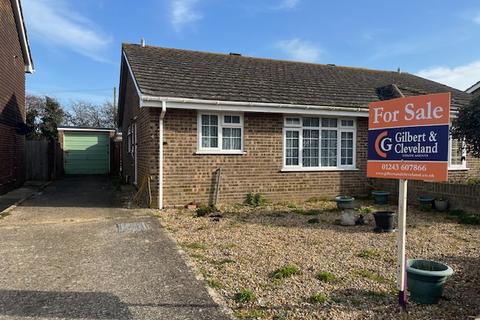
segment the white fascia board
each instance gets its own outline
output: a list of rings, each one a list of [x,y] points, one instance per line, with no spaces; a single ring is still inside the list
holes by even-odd
[[[145,107],[162,107],[162,101],[168,102],[168,108],[196,110],[224,111],[235,112],[249,112],[270,113],[299,114],[330,115],[352,117],[368,117],[368,109],[364,108],[357,108],[321,106],[298,105],[267,103],[243,102],[221,101],[216,101],[176,98],[165,98],[145,96],[141,106]]]
[[[143,96],[140,89],[139,88],[137,81],[131,67],[126,54],[124,50],[122,50],[123,56],[125,60],[128,67],[129,72],[132,78],[135,85],[136,90],[139,98],[139,103],[141,108],[143,105]]]
[[[24,69],[26,73],[33,73],[34,71],[33,63],[30,51],[25,25],[21,8],[19,0],[12,0],[11,2],[14,14],[18,32],[19,36],[20,43],[24,57],[24,62],[25,66]]]
[[[60,131],[79,131],[98,132],[115,132],[115,129],[104,129],[86,128],[78,128],[62,127],[58,127],[57,130]]]

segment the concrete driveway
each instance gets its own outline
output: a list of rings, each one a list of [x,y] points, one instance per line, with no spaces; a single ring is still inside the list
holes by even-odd
[[[177,252],[175,246],[165,234],[157,219],[147,215],[148,210],[131,210],[120,208],[112,183],[106,177],[71,177],[55,182],[38,195],[12,211],[10,215],[0,220],[0,319],[210,319],[227,319],[208,294],[202,283],[196,279]]]

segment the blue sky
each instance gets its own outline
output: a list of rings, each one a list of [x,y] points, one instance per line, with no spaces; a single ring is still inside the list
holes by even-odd
[[[118,86],[121,42],[139,43],[141,36],[150,45],[228,53],[235,52],[245,55],[390,70],[402,69],[464,90],[480,79],[480,2],[472,0],[458,1],[411,0],[397,1],[379,1],[253,0],[146,0],[142,1],[112,0],[22,0],[36,72],[27,76],[27,92],[35,94],[48,94],[56,97],[66,104],[73,100],[81,99],[98,103],[111,99],[114,86]]]

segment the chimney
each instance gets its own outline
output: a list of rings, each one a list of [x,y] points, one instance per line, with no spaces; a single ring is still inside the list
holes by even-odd
[[[145,47],[145,40],[142,36],[140,43],[142,47]]]

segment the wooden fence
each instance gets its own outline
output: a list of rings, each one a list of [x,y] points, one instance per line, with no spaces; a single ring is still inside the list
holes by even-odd
[[[60,176],[62,172],[63,154],[59,144],[57,141],[38,140],[26,140],[26,179],[29,180],[46,181],[54,179]]]

